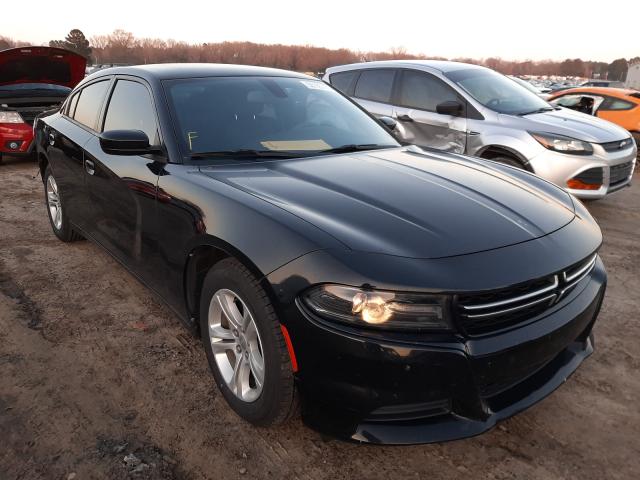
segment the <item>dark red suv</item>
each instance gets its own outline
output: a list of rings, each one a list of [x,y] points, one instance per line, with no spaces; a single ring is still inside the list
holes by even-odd
[[[4,154],[15,155],[26,155],[32,151],[33,141],[33,121],[37,115],[48,110],[57,109],[75,85],[85,77],[86,60],[83,56],[63,49],[46,47],[21,47],[0,51],[0,161]]]

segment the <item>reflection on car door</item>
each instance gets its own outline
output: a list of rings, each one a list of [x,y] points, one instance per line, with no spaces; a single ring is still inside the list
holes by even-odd
[[[394,79],[396,73],[396,69],[371,69],[361,71],[355,86],[354,95],[354,99],[365,109],[376,117],[387,116],[392,116],[393,108],[391,101]]]
[[[87,228],[87,219],[90,208],[84,183],[84,163],[83,146],[92,138],[99,111],[109,84],[109,80],[102,80],[88,85],[74,95],[66,105],[63,114],[48,126],[44,130],[47,152],[53,172],[57,182],[68,217],[76,226],[83,230]]]
[[[95,136],[85,145],[86,188],[93,208],[89,234],[146,281],[152,281],[153,277],[148,260],[153,257],[153,241],[149,240],[155,220],[155,199],[158,167],[150,156],[124,155],[113,155],[105,153],[100,146],[99,137]],[[147,87],[136,81],[117,79],[105,111],[103,131],[114,130],[143,130],[153,144],[158,142],[158,130],[154,107]]]
[[[423,146],[459,153],[464,153],[466,147],[467,133],[467,122],[464,108],[460,116],[444,115],[436,112],[437,105],[446,101],[456,101],[464,106],[465,102],[460,99],[453,89],[437,78],[426,72],[411,70],[400,70],[399,75],[396,101],[398,105],[394,107],[393,115],[398,121],[397,131],[401,138],[407,142]]]

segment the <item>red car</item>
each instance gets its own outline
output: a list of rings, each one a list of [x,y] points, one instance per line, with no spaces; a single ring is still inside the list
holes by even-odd
[[[85,77],[86,60],[83,56],[63,49],[46,47],[21,47],[0,51],[0,162],[3,155],[27,155],[33,150],[33,122],[36,116],[43,112],[58,108],[76,84]]]

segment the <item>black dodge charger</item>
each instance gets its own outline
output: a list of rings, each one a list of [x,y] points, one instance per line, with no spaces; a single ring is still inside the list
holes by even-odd
[[[540,400],[563,382],[593,350],[592,329],[605,292],[606,274],[597,252],[602,240],[598,226],[582,204],[561,189],[529,173],[492,162],[400,145],[392,136],[393,119],[376,120],[331,87],[312,77],[280,70],[229,65],[182,64],[114,68],[98,72],[81,81],[57,113],[38,120],[35,133],[51,228],[62,242],[88,238],[104,248],[167,303],[191,330],[201,335],[213,376],[228,404],[243,418],[260,426],[283,422],[300,406],[304,422],[325,433],[356,441],[378,443],[416,443],[447,440],[475,435]]]

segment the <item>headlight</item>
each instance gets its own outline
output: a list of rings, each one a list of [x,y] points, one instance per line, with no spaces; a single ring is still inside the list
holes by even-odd
[[[18,112],[8,111],[0,111],[0,123],[24,123],[24,121]]]
[[[303,294],[301,298],[304,304],[316,314],[322,318],[358,326],[374,327],[389,329],[412,329],[447,330],[451,328],[446,314],[447,308],[446,298],[442,296],[425,294],[399,293],[389,291],[369,290],[346,286],[328,284],[314,287]]]
[[[547,149],[567,154],[584,155],[591,155],[593,152],[593,148],[590,143],[564,136],[545,133],[529,132],[535,139]]]

